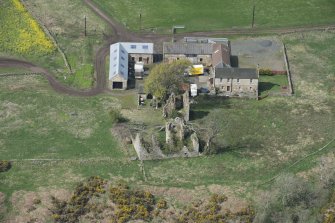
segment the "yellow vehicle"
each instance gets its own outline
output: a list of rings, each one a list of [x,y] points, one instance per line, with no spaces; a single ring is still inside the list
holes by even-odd
[[[202,65],[193,65],[190,70],[189,73],[190,76],[201,75],[204,73],[204,66]]]

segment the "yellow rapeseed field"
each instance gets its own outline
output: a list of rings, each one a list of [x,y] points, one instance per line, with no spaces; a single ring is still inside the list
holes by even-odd
[[[43,55],[48,54],[54,51],[55,47],[52,41],[46,35],[41,27],[25,8],[23,4],[18,0],[9,0],[5,1],[1,1],[0,4],[0,52],[17,54],[24,55]]]

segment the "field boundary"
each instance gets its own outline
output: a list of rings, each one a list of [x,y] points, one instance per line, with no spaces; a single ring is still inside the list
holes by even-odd
[[[284,59],[287,75],[289,86],[289,91],[292,96],[294,93],[293,85],[292,82],[292,78],[291,74],[290,67],[288,59],[286,46],[283,42],[283,49]]]
[[[38,73],[33,72],[29,73],[6,73],[0,74],[0,78],[6,77],[21,76],[30,76],[45,75],[42,73]]]
[[[41,21],[41,20],[36,17],[35,17],[30,13],[31,15],[38,23],[42,28],[47,35],[51,40],[56,47],[58,51],[61,55],[65,64],[65,65],[68,69],[70,74],[72,74],[73,73],[70,65],[68,62],[67,58],[65,54],[60,47],[58,43],[52,34],[48,29]],[[19,1],[23,4],[27,11],[30,11],[27,9],[29,9],[26,5],[22,0]]]
[[[263,185],[269,183],[273,181],[277,178],[286,170],[288,170],[293,167],[300,163],[306,159],[322,151],[328,147],[329,145],[335,141],[335,138],[332,139],[332,140],[322,147],[313,152],[308,154],[302,158],[298,160],[289,166],[284,168],[283,169],[279,171],[279,173],[275,175],[275,176],[268,180],[258,185]]]

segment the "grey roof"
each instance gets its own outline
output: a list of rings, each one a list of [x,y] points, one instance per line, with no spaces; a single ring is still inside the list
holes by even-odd
[[[166,54],[187,54],[206,55],[211,55],[213,50],[213,44],[207,43],[180,43],[174,42],[176,43],[168,42],[164,42],[163,45],[163,53]]]
[[[188,42],[201,43],[218,43],[223,44],[227,46],[229,45],[229,40],[226,38],[216,38],[200,37],[184,37],[184,42]]]
[[[215,71],[215,78],[226,78],[237,79],[235,78],[244,79],[258,79],[258,73],[256,69],[250,68],[216,68]]]

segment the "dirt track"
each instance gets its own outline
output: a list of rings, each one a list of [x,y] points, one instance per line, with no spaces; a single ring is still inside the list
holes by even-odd
[[[93,96],[101,93],[107,90],[107,83],[105,67],[105,59],[109,52],[109,46],[113,43],[123,41],[152,42],[156,43],[171,40],[171,35],[164,34],[142,33],[135,33],[128,30],[122,25],[118,23],[115,19],[111,18],[101,10],[90,0],[84,0],[84,3],[111,26],[113,34],[106,43],[106,44],[97,51],[94,64],[96,76],[96,85],[91,90],[83,91],[68,87],[56,80],[53,75],[49,73],[46,69],[37,66],[29,62],[14,59],[4,58],[0,58],[0,67],[20,67],[30,69],[32,72],[43,73],[48,80],[51,86],[55,91],[75,96]],[[176,34],[174,38],[179,39],[185,36],[202,36],[206,37],[216,35],[240,35],[263,34],[285,34],[289,33],[322,30],[335,30],[335,24],[331,25],[315,26],[306,27],[261,29],[228,29],[216,31],[204,32],[195,32],[179,34]]]

